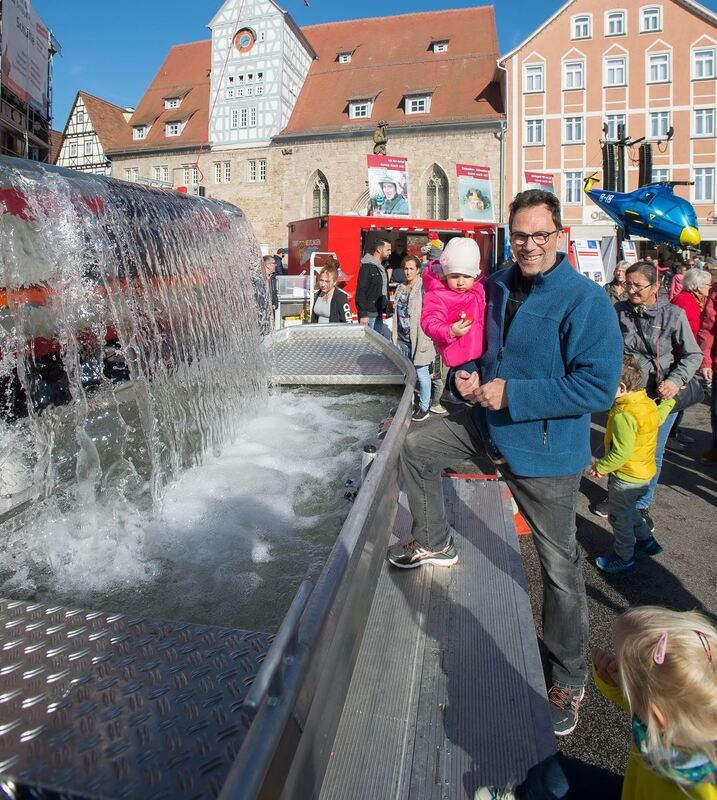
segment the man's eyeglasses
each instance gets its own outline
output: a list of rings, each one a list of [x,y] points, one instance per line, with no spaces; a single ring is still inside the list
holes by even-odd
[[[513,244],[521,246],[527,244],[528,240],[532,239],[535,244],[539,246],[546,245],[552,235],[559,232],[557,228],[554,230],[549,232],[543,231],[538,231],[532,234],[529,234],[521,232],[510,232],[510,239]]]
[[[629,291],[630,290],[634,290],[640,292],[654,285],[655,282],[650,283],[645,285],[636,284],[626,281],[624,285],[624,288]]]

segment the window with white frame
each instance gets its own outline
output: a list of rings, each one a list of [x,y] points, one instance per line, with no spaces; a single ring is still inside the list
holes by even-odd
[[[227,161],[224,164],[224,183],[231,183],[231,162]]]
[[[443,53],[448,51],[448,44],[449,44],[447,40],[442,40],[438,41],[432,41],[432,51],[435,53]]]
[[[253,96],[254,92],[254,87],[253,85],[250,85],[246,86],[245,91],[246,96]]]
[[[240,122],[239,124],[240,128],[248,128],[248,109],[243,107],[240,111]]]
[[[411,114],[428,113],[430,109],[430,95],[424,95],[418,96],[415,96],[404,97],[405,111],[406,114]]]
[[[573,89],[584,89],[584,61],[572,61],[564,63],[564,89],[568,90]]]
[[[662,138],[666,136],[670,126],[670,113],[667,111],[650,112],[649,129],[649,138]]]
[[[153,169],[153,178],[156,182],[161,180],[161,167],[159,166],[154,166]]]
[[[214,183],[219,185],[222,181],[223,172],[222,169],[222,162],[214,162]]]
[[[257,123],[257,107],[253,106],[249,108],[249,127],[256,127]]]
[[[266,35],[265,36],[265,31],[260,31],[258,34],[258,41],[261,42],[265,41]]]
[[[147,134],[147,126],[133,126],[133,140],[142,140],[146,138]]]
[[[165,126],[165,136],[170,137],[178,136],[181,134],[181,130],[182,126],[180,122],[168,122]]]
[[[85,112],[82,110],[78,110],[76,113],[76,120],[77,124],[84,124],[85,120]]]
[[[72,142],[69,146],[69,156],[72,157],[76,157],[78,152],[77,142]]]
[[[266,159],[253,159],[248,161],[248,176],[250,182],[266,182]]]
[[[199,171],[198,167],[194,166],[185,165],[183,168],[183,173],[184,185],[186,186],[199,184]]]
[[[661,30],[661,7],[649,7],[641,9],[640,18],[640,32],[653,32]]]
[[[651,177],[651,182],[655,183],[669,181],[669,168],[654,168],[653,166]]]
[[[624,11],[611,11],[606,13],[605,18],[605,36],[620,36],[626,34],[626,16]]]
[[[571,24],[571,39],[582,39],[591,38],[591,15],[580,15],[572,17]]]
[[[715,171],[714,167],[696,167],[694,170],[694,198],[695,202],[714,202],[715,195],[714,192],[714,183]]]
[[[625,114],[614,114],[612,115],[607,115],[606,119],[607,123],[607,130],[606,139],[609,141],[618,141],[618,127],[620,124],[625,125],[626,121],[626,117]]]
[[[255,95],[262,95],[263,93],[263,87],[262,85],[258,85],[256,86],[255,87]]]
[[[582,181],[582,172],[576,171],[569,171],[564,173],[564,203],[569,204],[582,204],[583,200]]]
[[[162,165],[161,170],[161,180],[165,182],[169,182],[169,166],[167,165]]]
[[[544,142],[544,119],[528,119],[526,122],[526,126],[525,141],[526,145],[542,145]]]
[[[694,137],[715,137],[715,107],[711,108],[707,108],[695,109],[694,114]]]
[[[544,91],[544,64],[524,65],[524,92],[527,93]]]
[[[667,52],[648,55],[648,83],[661,83],[670,81],[670,56]]]
[[[372,111],[372,101],[368,99],[363,100],[355,100],[350,102],[349,107],[349,118],[353,119],[370,118]]]
[[[139,174],[139,171],[137,167],[132,167],[134,168],[129,168],[125,169],[125,180],[129,182],[137,182]]]
[[[605,86],[624,86],[626,83],[626,57],[609,57],[605,59]]]
[[[231,110],[231,117],[230,124],[232,129],[238,128],[239,122],[239,111],[236,107]]]
[[[179,107],[181,103],[181,97],[172,97],[170,98],[165,98],[164,105],[165,109],[174,109]]]
[[[131,182],[132,178],[132,169],[130,168],[126,168],[125,171],[125,179],[127,182]]]
[[[84,143],[84,155],[87,156],[91,156],[93,153],[93,144],[92,140],[86,140]]]
[[[338,63],[342,64],[346,64],[351,62],[352,58],[352,52],[344,52],[338,54]]]
[[[693,79],[710,79],[715,77],[715,48],[701,49],[693,51]]]
[[[583,141],[583,116],[572,116],[565,118],[565,134],[564,141],[567,143],[575,143]]]

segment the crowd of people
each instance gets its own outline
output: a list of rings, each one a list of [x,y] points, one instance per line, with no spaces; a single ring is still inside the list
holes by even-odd
[[[634,573],[641,560],[661,554],[651,513],[665,449],[685,447],[686,434],[675,435],[685,408],[702,400],[705,386],[711,387],[712,446],[700,458],[705,465],[717,464],[717,391],[712,379],[717,355],[717,277],[698,259],[665,270],[651,259],[618,263],[605,290],[573,269],[564,250],[560,202],[552,193],[531,189],[516,196],[510,206],[509,233],[513,261],[487,278],[481,277],[480,251],[473,238],[429,239],[420,258],[407,252],[406,240],[375,239],[361,262],[355,298],[359,322],[385,334],[390,284],[395,284],[390,335],[394,344],[415,365],[417,381],[413,420],[400,453],[401,482],[412,513],[412,541],[388,549],[388,562],[399,569],[454,565],[461,559],[454,533],[446,518],[441,475],[444,468],[464,460],[487,459],[495,465],[531,529],[543,576],[542,639],[548,654],[547,692],[554,733],[563,737],[575,730],[590,671],[586,656],[588,620],[586,593],[576,535],[577,496],[583,474],[608,478],[607,498],[591,509],[610,520],[614,548],[593,562],[605,574]],[[600,798],[717,797],[717,630],[705,616],[655,607],[633,608],[618,618],[614,637],[615,653],[592,651],[592,677],[601,693],[631,712],[634,744],[624,779],[564,756],[553,756],[532,769],[520,787],[481,787],[476,800],[582,797],[586,785]],[[332,258],[321,269],[311,314],[312,323],[351,322],[349,299],[337,285],[341,266]],[[590,452],[591,415],[609,410],[602,454]],[[442,364],[448,369],[443,393]]]

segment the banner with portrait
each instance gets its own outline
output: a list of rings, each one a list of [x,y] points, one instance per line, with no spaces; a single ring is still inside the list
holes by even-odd
[[[524,174],[524,190],[534,189],[538,189],[555,194],[554,181],[554,174],[537,172],[525,171]]]
[[[369,215],[388,216],[410,216],[410,201],[407,170],[407,159],[403,157],[370,154],[367,156],[368,166],[369,202]]]
[[[23,101],[33,106],[43,117],[48,118],[48,78],[49,32],[28,0],[4,0],[3,7],[2,34],[2,83]]]
[[[460,219],[472,221],[495,222],[495,216],[490,169],[484,166],[457,164],[456,169],[459,212]]]

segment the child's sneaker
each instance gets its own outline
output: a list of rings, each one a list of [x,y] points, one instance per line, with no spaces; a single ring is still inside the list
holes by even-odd
[[[626,561],[621,558],[614,552],[606,556],[602,556],[595,558],[594,563],[600,570],[608,574],[631,573],[635,572],[636,566],[634,558]]]
[[[446,415],[450,412],[439,402],[434,403],[429,407],[430,412],[439,415]]]
[[[429,413],[428,409],[424,410],[419,407],[416,407],[413,413],[411,418],[413,422],[420,422],[425,420],[429,417]]]
[[[474,796],[474,800],[517,800],[515,794],[512,789],[508,787],[504,788],[493,786],[484,786],[477,789]]]
[[[634,553],[634,559],[640,559],[646,557],[655,556],[659,554],[663,551],[662,547],[651,534],[646,540],[637,540],[635,544]]]

